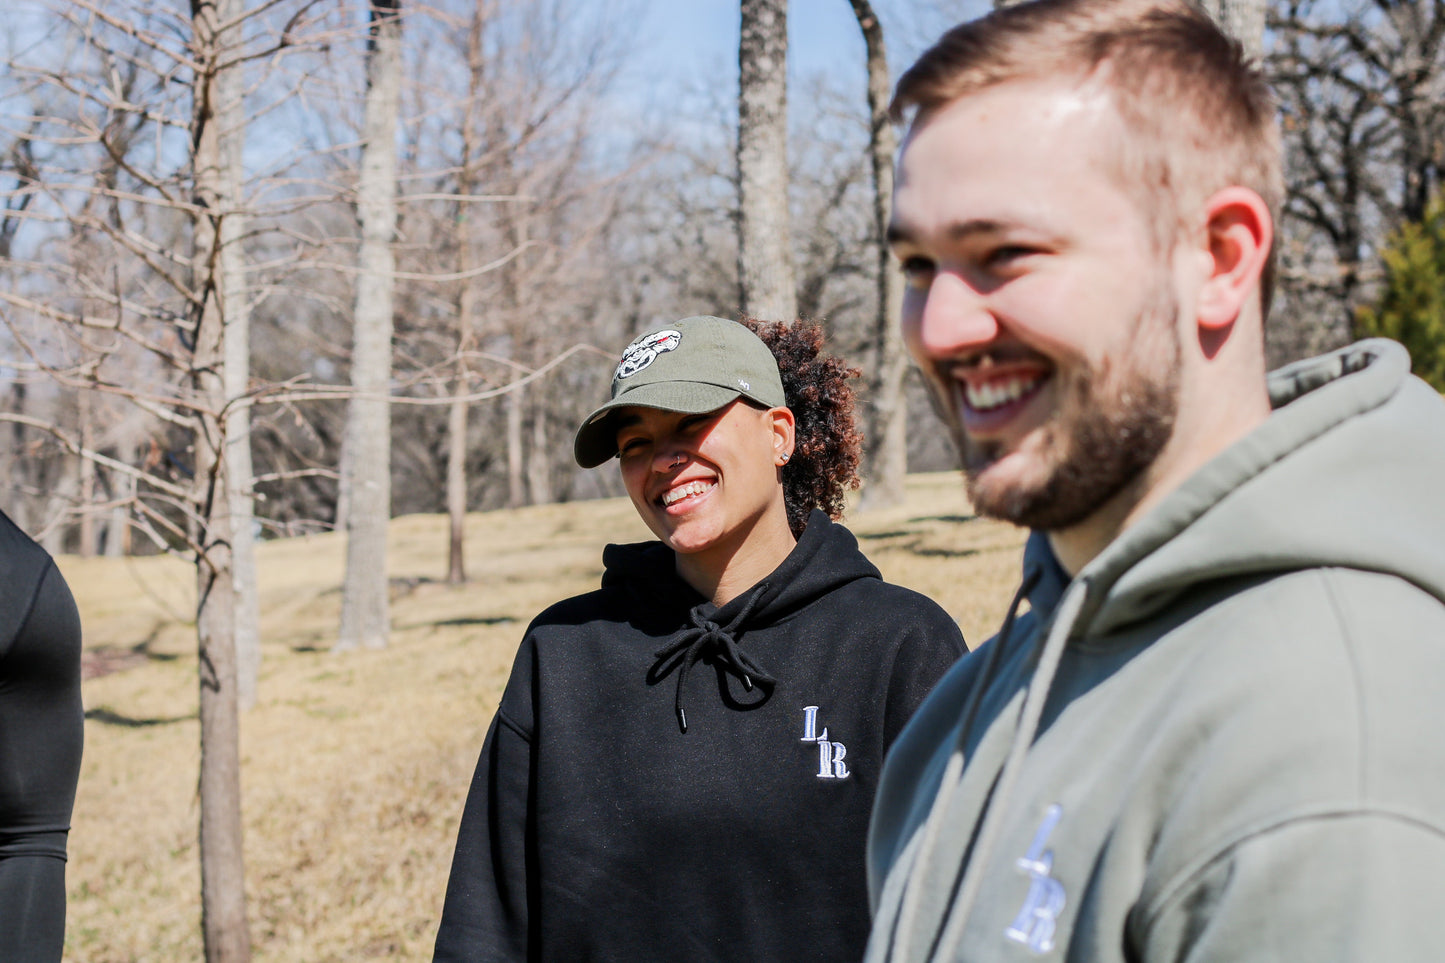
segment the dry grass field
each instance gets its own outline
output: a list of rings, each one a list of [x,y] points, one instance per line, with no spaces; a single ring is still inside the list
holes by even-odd
[[[444,585],[446,519],[436,515],[395,519],[390,538],[393,632],[387,651],[331,654],[338,619],[344,547],[341,536],[324,535],[267,543],[260,548],[263,660],[259,703],[243,720],[243,784],[249,909],[257,963],[429,959],[461,806],[482,739],[527,621],[547,603],[596,586],[603,544],[649,537],[624,499],[473,515],[468,519],[468,586]],[[87,664],[85,756],[70,841],[67,960],[88,963],[197,960],[201,958],[196,834],[198,735],[192,570],[178,559],[63,559],[60,563],[82,609]],[[932,595],[954,615],[972,645],[996,628],[1017,578],[1022,533],[971,516],[956,474],[913,476],[904,507],[846,518],[886,577]]]

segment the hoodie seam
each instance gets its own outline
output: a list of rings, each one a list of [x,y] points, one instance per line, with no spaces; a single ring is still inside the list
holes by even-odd
[[[499,706],[496,712],[496,717],[499,722],[504,725],[519,737],[529,744],[531,743],[532,739],[531,733],[526,730],[520,723],[511,718],[504,708]]]
[[[7,639],[3,640],[4,644],[0,646],[0,664],[8,658],[16,640],[22,636],[34,613],[35,607],[49,577],[52,570],[59,571],[53,557],[46,555],[46,564],[41,569],[39,576],[31,590],[30,595],[26,603],[23,615],[16,624],[15,632]]]
[[[1338,629],[1336,641],[1348,666],[1354,705],[1355,724],[1353,730],[1356,739],[1355,766],[1355,789],[1357,803],[1362,804],[1368,798],[1366,748],[1370,743],[1367,733],[1370,721],[1366,714],[1366,707],[1362,685],[1362,673],[1357,657],[1357,636],[1352,630],[1352,619],[1348,616],[1336,591],[1335,579],[1331,577],[1332,569],[1320,569],[1316,574]]]
[[[1161,895],[1144,903],[1142,935],[1146,940],[1163,915],[1189,893],[1195,884],[1222,862],[1232,858],[1243,847],[1265,837],[1311,823],[1335,820],[1377,818],[1404,825],[1445,840],[1445,827],[1410,813],[1385,807],[1351,804],[1304,809],[1258,822],[1243,828],[1204,857],[1198,859],[1177,873],[1161,890]]]

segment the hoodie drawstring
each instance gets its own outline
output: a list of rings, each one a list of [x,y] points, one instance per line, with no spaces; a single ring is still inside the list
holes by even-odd
[[[724,626],[704,617],[694,608],[690,614],[693,624],[683,629],[663,648],[653,654],[659,665],[674,660],[661,671],[653,670],[659,680],[675,668],[679,668],[675,699],[675,711],[683,734],[688,730],[683,700],[685,682],[692,666],[712,650],[716,654],[718,663],[741,680],[746,690],[751,692],[757,682],[771,687],[777,680],[739,647],[734,636],[741,628],[768,587],[765,582],[758,586],[732,619]]]
[[[991,682],[1008,641],[1019,607],[1040,579],[1042,571],[1035,569],[1029,572],[1013,597],[998,636],[985,657],[977,683],[972,687],[962,713],[959,733],[948,761],[936,796],[925,824],[924,836],[918,850],[917,863],[909,872],[910,880],[904,891],[894,926],[892,958],[907,960],[914,922],[924,887],[920,881],[937,849],[937,838],[945,819],[944,814],[954,795],[967,754],[966,748],[983,696]]]
[[[964,928],[980,891],[991,851],[1003,829],[1010,797],[1018,780],[1026,754],[1037,734],[1048,695],[1077,620],[1088,598],[1088,579],[1076,579],[1059,604],[1056,617],[1043,644],[1033,676],[1026,692],[1017,727],[994,790],[985,806],[976,843],[958,887],[958,895],[946,911],[933,953],[928,957],[932,961],[950,960],[962,939]]]

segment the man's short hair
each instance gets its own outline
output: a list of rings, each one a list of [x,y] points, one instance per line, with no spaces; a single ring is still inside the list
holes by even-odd
[[[1215,191],[1238,184],[1258,192],[1276,218],[1284,195],[1275,100],[1259,68],[1247,58],[1240,44],[1222,32],[1206,14],[1186,0],[1035,0],[999,10],[951,29],[900,78],[890,109],[895,121],[918,120],[960,98],[1009,81],[1099,79],[1111,96],[1128,135],[1117,148],[1118,177],[1149,219],[1156,244],[1169,251],[1183,231],[1199,228],[1184,221]],[[1261,308],[1267,314],[1273,287],[1274,255],[1272,250],[1261,280]]]

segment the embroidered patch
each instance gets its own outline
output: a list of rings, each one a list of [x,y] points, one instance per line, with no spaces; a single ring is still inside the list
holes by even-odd
[[[817,744],[819,753],[817,777],[821,779],[846,779],[852,774],[845,761],[847,750],[843,743],[830,740],[827,727],[818,732],[818,706],[805,706],[804,711],[804,731],[800,741]]]
[[[1006,938],[1024,945],[1035,954],[1044,954],[1053,949],[1057,919],[1066,902],[1066,895],[1062,884],[1051,876],[1054,852],[1044,848],[1050,835],[1062,817],[1063,811],[1061,805],[1053,804],[1048,809],[1033,838],[1028,852],[1016,861],[1016,866],[1030,877],[1030,886],[1024,903],[1016,917],[1005,932]]]
[[[614,379],[626,379],[645,369],[661,354],[675,350],[680,345],[681,333],[675,330],[663,330],[645,336],[635,341],[626,348],[614,375]]]

